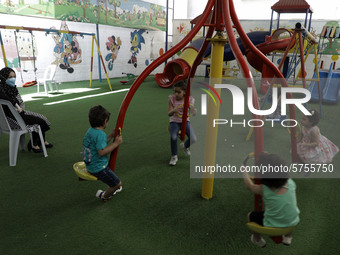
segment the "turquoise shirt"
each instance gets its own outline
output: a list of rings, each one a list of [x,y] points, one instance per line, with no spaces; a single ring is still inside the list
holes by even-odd
[[[263,223],[264,226],[269,227],[288,227],[297,225],[299,222],[299,214],[300,212],[297,206],[296,195],[296,184],[292,179],[288,179],[288,186],[282,186],[288,189],[286,193],[282,194],[277,194],[265,185],[261,185],[263,186],[263,197],[265,209]]]
[[[100,150],[104,149],[107,145],[107,136],[105,132],[99,129],[97,129],[90,127],[84,137],[83,142],[83,159],[86,165],[87,170],[91,173],[95,173],[99,172],[103,170],[107,167],[108,163],[108,160],[107,155],[101,157],[98,153],[98,150]]]

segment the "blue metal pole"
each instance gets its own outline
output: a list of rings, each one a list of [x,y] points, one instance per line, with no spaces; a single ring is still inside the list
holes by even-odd
[[[271,36],[272,27],[273,19],[274,10],[272,10],[271,16],[270,29],[269,30]]]
[[[308,32],[310,32],[312,20],[312,13],[310,13],[310,20],[309,21]]]
[[[98,66],[99,78],[99,82],[102,82],[101,73],[101,64],[99,50],[98,52]],[[97,37],[98,47],[100,46],[99,35],[99,27],[97,23],[96,25],[96,33]]]
[[[307,7],[305,20],[304,27],[307,28],[307,22],[308,18],[309,8],[308,9]]]
[[[169,13],[169,0],[167,0],[166,3],[166,31],[165,46],[165,52],[169,51],[168,50],[168,29]],[[166,59],[165,64],[167,64],[167,60]]]

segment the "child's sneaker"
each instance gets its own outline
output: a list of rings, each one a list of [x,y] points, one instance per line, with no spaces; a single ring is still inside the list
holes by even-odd
[[[185,148],[185,147],[184,143],[180,143],[180,146],[183,150],[186,155],[189,156],[191,155],[191,153],[189,149],[190,148]]]
[[[283,234],[282,239],[282,243],[285,245],[290,246],[291,245],[292,237],[290,236],[284,236]]]
[[[262,238],[258,241],[255,241],[254,236],[252,233],[251,238],[251,242],[256,245],[262,248],[266,246],[266,241],[261,237]]]
[[[175,156],[171,156],[171,161],[170,159],[169,165],[175,166],[178,160],[178,159],[177,155],[173,155]]]
[[[104,192],[103,190],[98,190],[96,194],[97,199],[98,198],[102,198],[101,197]]]
[[[122,191],[122,186],[120,186],[113,194],[114,196],[117,192],[118,193]]]
[[[96,197],[104,201],[107,201],[111,198],[104,198],[104,193],[106,193],[102,190],[98,190],[96,194]]]

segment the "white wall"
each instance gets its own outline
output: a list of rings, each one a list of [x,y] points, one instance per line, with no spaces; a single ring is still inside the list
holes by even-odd
[[[174,0],[174,19],[187,19],[188,13],[187,15],[188,9],[188,0]]]
[[[278,0],[233,0],[237,14],[240,19],[270,19],[271,15],[271,6],[278,2]],[[306,0],[313,9],[314,9],[313,18],[318,19],[326,19],[330,20],[334,19],[336,20],[340,19],[340,0]],[[192,19],[201,14],[203,11],[208,1],[209,0],[181,0],[181,5],[177,5],[175,11],[176,19]],[[282,14],[281,17],[283,19],[296,19],[304,16],[304,14]],[[186,4],[183,2],[187,2],[188,9],[181,7]],[[185,11],[187,16],[185,18]]]

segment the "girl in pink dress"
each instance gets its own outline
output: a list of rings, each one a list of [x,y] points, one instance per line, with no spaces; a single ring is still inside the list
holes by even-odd
[[[320,129],[316,126],[320,120],[319,113],[315,110],[311,110],[311,115],[304,115],[301,120],[302,130],[302,134],[297,145],[297,152],[300,159],[303,163],[330,163],[339,150],[339,148],[333,143],[324,136],[320,134]]]

